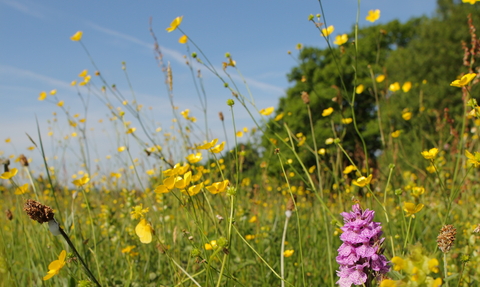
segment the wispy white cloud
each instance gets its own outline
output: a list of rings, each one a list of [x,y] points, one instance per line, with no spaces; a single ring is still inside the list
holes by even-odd
[[[72,88],[70,83],[53,78],[43,75],[30,71],[7,65],[0,65],[0,74],[3,77],[7,76],[11,77],[20,78],[24,78],[30,80],[40,81],[48,84],[52,86],[64,88]]]
[[[146,42],[132,36],[110,29],[103,27],[91,22],[86,22],[90,27],[98,31],[127,41],[141,46],[149,49],[153,49],[153,43]],[[241,81],[246,80],[248,85],[267,92],[280,95],[284,94],[284,89],[280,87],[266,83],[247,77],[243,78],[235,74],[231,74],[232,79],[237,81]],[[158,47],[164,55],[180,64],[184,65],[185,61],[184,54],[176,50],[170,49],[163,46]],[[197,62],[192,62],[193,68],[197,70],[205,67]],[[222,68],[218,66],[213,67],[218,71],[222,71]]]
[[[19,1],[7,0],[1,0],[0,3],[1,3],[10,7],[18,11],[42,20],[46,18],[44,14],[40,13],[38,9],[33,9],[31,4],[28,6],[18,2]]]

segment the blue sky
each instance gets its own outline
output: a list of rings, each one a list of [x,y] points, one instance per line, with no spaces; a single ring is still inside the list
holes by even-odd
[[[79,105],[78,91],[69,85],[83,69],[87,69],[91,75],[95,70],[80,44],[69,39],[78,29],[84,32],[82,40],[103,76],[125,94],[130,91],[121,67],[122,60],[126,62],[129,76],[140,103],[152,107],[151,116],[165,131],[170,127],[172,116],[164,83],[164,77],[154,58],[152,50],[153,42],[149,32],[149,17],[153,18],[153,26],[166,61],[171,63],[174,77],[174,103],[181,110],[190,109],[193,116],[202,117],[190,72],[184,63],[185,47],[177,42],[181,35],[178,30],[168,34],[165,29],[175,17],[183,15],[182,29],[203,51],[214,65],[220,69],[226,51],[231,54],[249,85],[259,109],[277,105],[278,99],[290,85],[285,76],[296,63],[286,52],[290,49],[296,55],[295,44],[300,43],[307,46],[325,47],[325,42],[311,22],[307,20],[308,15],[321,13],[319,2],[314,0],[248,1],[205,0],[189,1],[184,0],[170,1],[145,0],[139,1],[68,1],[0,0],[0,33],[2,40],[0,59],[0,152],[5,156],[23,153],[30,157],[38,156],[38,151],[28,151],[27,147],[31,145],[25,133],[37,138],[35,117],[37,117],[47,145],[52,146],[47,135],[52,112],[58,112],[59,123],[56,128],[67,133],[69,128],[58,107],[52,102],[37,100],[40,91],[58,90],[57,96],[73,114],[83,112]],[[367,0],[360,3],[360,26],[371,25],[364,19],[370,9],[381,9],[380,23],[395,19],[405,21],[414,16],[433,15],[436,0]],[[218,120],[218,111],[226,114],[228,128],[233,126],[225,103],[231,96],[219,80],[203,68],[204,83],[209,102],[207,118],[211,124],[211,133],[222,140],[223,136]],[[325,15],[321,19],[336,27],[333,36],[350,31],[355,21],[358,2],[351,0],[322,0]],[[88,114],[89,126],[101,130],[97,119],[107,119],[107,109],[91,96]],[[102,133],[97,133],[99,154],[112,153],[119,143]],[[238,127],[253,127],[253,123],[239,105],[234,107]],[[243,87],[241,77],[235,76],[236,83]],[[88,98],[88,89],[82,88],[81,93]],[[10,144],[5,143],[6,138],[12,139]],[[199,51],[191,46],[191,51]]]

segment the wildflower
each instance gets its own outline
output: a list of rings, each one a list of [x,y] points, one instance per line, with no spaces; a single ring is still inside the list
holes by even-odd
[[[45,91],[41,91],[43,92],[40,92],[38,100],[41,101],[45,100],[47,96],[47,93]]]
[[[284,257],[289,257],[293,255],[294,254],[294,250],[285,250],[283,254]]]
[[[402,117],[405,121],[409,121],[412,117],[412,113],[407,109],[404,109],[402,112]]]
[[[135,248],[137,247],[133,245],[129,245],[131,246],[127,246],[127,247],[122,249],[121,252],[124,253],[129,253]]]
[[[357,86],[355,90],[356,95],[357,94],[361,94],[364,90],[365,88],[363,84],[361,84]]]
[[[463,3],[468,3],[472,5],[473,5],[477,2],[480,1],[480,0],[462,0]]]
[[[120,152],[122,152],[126,150],[126,147],[124,146],[120,146],[122,147],[118,147],[117,151]]]
[[[171,22],[170,27],[166,28],[166,31],[171,32],[177,29],[177,28],[181,23],[183,19],[183,16],[178,16],[180,17],[177,17]]]
[[[322,115],[324,117],[328,116],[332,114],[334,110],[332,107],[330,107],[328,108],[323,110]]]
[[[391,133],[392,138],[398,138],[400,136],[401,132],[400,130],[397,130]]]
[[[389,90],[393,92],[397,92],[396,91],[400,90],[400,84],[397,82],[394,83],[389,86]]]
[[[46,276],[42,277],[44,281],[49,279],[53,277],[54,275],[58,274],[63,267],[66,263],[65,261],[66,255],[67,255],[65,250],[62,250],[58,258],[58,260],[56,260],[50,263],[48,267],[49,270]]]
[[[440,233],[437,238],[437,244],[440,249],[443,253],[445,253],[449,252],[455,240],[456,232],[456,228],[452,225],[446,225],[441,228],[441,229]]]
[[[274,107],[270,107],[262,109],[259,111],[262,115],[266,116],[270,115],[274,110]]]
[[[343,34],[341,35],[337,35],[335,39],[334,44],[339,45],[339,46],[345,44],[348,40],[348,36],[347,34]]]
[[[250,223],[254,223],[258,221],[258,219],[256,215],[254,215],[247,221]]]
[[[137,225],[135,228],[135,232],[139,238],[142,243],[147,244],[151,242],[152,240],[152,235],[153,229],[149,223],[143,218]]]
[[[475,73],[470,73],[463,76],[459,79],[455,80],[456,81],[451,82],[450,86],[461,87],[465,86],[476,77],[477,74]]]
[[[382,232],[382,228],[380,222],[373,222],[375,212],[367,209],[363,211],[358,204],[352,206],[352,213],[343,212],[344,224],[342,228],[343,232],[339,237],[343,242],[339,248],[336,260],[340,265],[337,275],[341,278],[336,282],[342,287],[350,287],[352,284],[359,285],[365,284],[368,278],[376,277],[385,274],[389,271],[388,261],[383,254],[381,246],[385,238],[381,238]]]
[[[188,40],[188,37],[186,35],[182,35],[179,39],[178,42],[182,44],[186,44]]]
[[[255,235],[249,235],[251,234],[245,236],[246,241],[247,240],[251,240],[255,239]]]
[[[404,203],[404,210],[407,214],[406,213],[407,218],[409,216],[413,216],[411,217],[415,218],[415,213],[417,213],[423,209],[424,205],[425,204],[421,204],[415,205],[415,203],[405,202]]]
[[[81,31],[77,31],[74,35],[69,38],[73,41],[80,41],[83,35],[83,32]]]
[[[372,22],[372,23],[379,19],[380,17],[380,10],[378,9],[374,10],[370,10],[367,15],[366,20]]]
[[[274,121],[278,121],[282,119],[284,117],[284,113],[281,113],[277,115],[274,119]]]
[[[86,173],[82,178],[74,180],[74,181],[71,182],[78,187],[82,186],[89,182],[90,180],[89,176]]]
[[[385,75],[381,74],[382,75],[378,75],[375,80],[376,80],[377,83],[380,83],[384,81],[385,79]]]
[[[439,273],[439,261],[435,258],[433,258],[428,261],[428,267],[431,272],[435,273]]]
[[[17,194],[18,195],[27,193],[28,191],[29,184],[27,183],[23,185],[17,188],[16,187],[15,194]]]
[[[371,181],[373,176],[371,173],[368,177],[362,176],[357,179],[358,180],[353,180],[352,183],[357,186],[361,187],[365,187],[366,185],[370,184]]]
[[[188,191],[185,192],[188,193],[189,196],[193,196],[199,193],[203,187],[205,185],[202,183],[195,185],[189,187],[188,190]]]
[[[334,143],[334,139],[332,138],[328,138],[327,140],[326,138],[325,144],[329,145]]]
[[[212,240],[212,241],[209,242],[211,243],[205,243],[204,248],[206,249],[204,250],[209,250],[216,249],[218,247],[217,242],[216,240]]]
[[[134,207],[132,212],[130,214],[132,219],[138,219],[144,217],[144,213],[145,214],[149,212],[149,208],[148,207],[144,209],[142,205],[143,204],[141,204]]]
[[[202,149],[207,150],[212,148],[218,141],[218,139],[213,139],[212,141],[196,147],[196,149]]]
[[[480,167],[480,154],[479,152],[475,152],[475,155],[466,150],[465,149],[465,154],[468,159],[468,163],[469,163],[475,166],[476,167]]]
[[[220,153],[222,150],[223,152],[223,150],[225,146],[225,141],[222,142],[222,143],[216,146],[210,150],[213,153]]]
[[[25,204],[24,206],[24,210],[31,219],[36,221],[40,223],[40,224],[54,220],[54,213],[52,208],[48,206],[42,204],[34,200],[28,199]]]
[[[0,178],[5,179],[10,179],[16,175],[18,171],[18,169],[17,168],[13,168],[9,171],[6,171],[0,175]]]
[[[334,28],[334,26],[332,25],[328,27],[321,30],[321,32],[322,36],[326,37],[330,35],[332,32],[333,34]]]
[[[126,134],[130,134],[135,132],[136,130],[136,128],[132,127],[133,128],[129,128],[126,132]]]
[[[343,170],[343,174],[348,174],[357,169],[356,168],[356,167],[352,165],[350,165],[344,168],[346,169]]]
[[[403,92],[407,93],[411,88],[412,87],[412,83],[409,81],[405,82],[402,86],[402,88]]]
[[[340,121],[342,121],[342,123],[346,125],[347,124],[349,124],[353,122],[353,119],[351,118],[344,118]]]
[[[225,181],[217,182],[216,182],[211,185],[206,187],[207,190],[213,194],[217,194],[223,192],[229,184],[229,180],[223,180]]]
[[[385,279],[381,281],[380,286],[381,287],[393,287],[397,286],[395,281],[391,279]]]
[[[413,187],[411,191],[412,196],[417,197],[418,197],[423,194],[424,194],[425,190],[425,188],[424,187],[420,187],[416,186],[418,187]]]
[[[396,256],[390,259],[393,264],[393,270],[397,271],[401,271],[402,270],[406,267],[406,263],[405,260],[400,257]]]
[[[422,152],[421,153],[424,158],[428,160],[433,160],[436,156],[437,155],[439,150],[437,149],[439,148],[433,148],[427,151],[426,150]]]
[[[189,163],[193,164],[198,162],[202,160],[202,155],[199,151],[199,153],[193,154],[188,155],[186,158],[187,159]]]

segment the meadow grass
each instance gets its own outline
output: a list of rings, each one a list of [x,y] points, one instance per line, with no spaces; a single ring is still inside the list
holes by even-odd
[[[382,89],[381,78],[371,72],[372,89],[377,103],[378,123],[384,149],[376,168],[369,165],[368,155],[354,107],[360,84],[353,91],[343,90],[351,109],[352,118],[342,119],[342,123],[354,125],[356,134],[363,142],[363,162],[354,157],[353,147],[343,146],[344,134],[339,133],[332,118],[332,138],[320,142],[315,134],[309,93],[299,96],[310,116],[310,134],[298,134],[280,120],[267,121],[275,109],[255,106],[254,95],[243,95],[229,73],[239,72],[233,58],[227,54],[222,71],[218,71],[190,36],[181,39],[187,46],[187,64],[194,75],[193,62],[202,64],[205,71],[213,73],[232,94],[232,99],[225,100],[234,121],[226,122],[220,114],[224,135],[235,134],[235,142],[226,144],[211,136],[207,120],[200,125],[187,109],[180,112],[175,108],[173,73],[163,56],[153,31],[156,58],[165,76],[166,90],[176,125],[174,132],[161,132],[138,102],[129,80],[125,63],[122,68],[132,92],[131,96],[124,95],[105,79],[92,58],[92,64],[97,72],[91,75],[85,70],[76,84],[85,111],[82,116],[72,115],[58,96],[51,92],[52,101],[64,112],[49,124],[54,132],[58,121],[67,121],[72,131],[67,142],[65,135],[55,140],[48,138],[59,152],[75,147],[80,171],[62,178],[63,167],[54,154],[49,154],[40,126],[37,135],[30,135],[32,143],[43,159],[43,170],[31,171],[31,161],[19,154],[2,161],[6,172],[2,174],[0,206],[4,213],[0,230],[0,286],[334,286],[339,279],[336,258],[342,242],[339,237],[345,230],[341,212],[351,212],[353,204],[376,211],[374,221],[381,223],[384,240],[376,253],[391,261],[388,273],[375,278],[371,269],[365,286],[373,286],[376,282],[382,286],[477,286],[479,279],[478,237],[480,218],[477,206],[478,182],[474,174],[480,163],[478,148],[478,107],[470,94],[474,76],[457,83],[463,94],[463,115],[456,115],[464,120],[457,125],[447,122],[438,128],[437,133],[451,134],[440,141],[421,141],[434,135],[422,135],[419,127],[427,123],[422,113],[428,114],[434,107],[427,107],[413,116],[410,111],[402,111],[404,120],[410,123],[413,139],[403,139],[400,131],[384,132],[381,111],[390,108],[383,94],[401,93],[399,82]],[[90,137],[86,118],[89,110],[87,96],[96,96],[107,109],[118,146],[117,155],[91,163],[92,152],[100,144]],[[276,136],[272,141],[272,152],[266,151],[259,161],[246,167],[250,154],[242,148],[240,133],[235,121],[235,108],[244,107],[251,116],[258,134],[268,132],[272,123],[282,127],[289,137]],[[55,220],[48,218],[38,225],[23,211],[32,209],[31,205],[24,207],[28,198],[53,208]],[[200,78],[193,76],[194,86],[206,120],[207,97]],[[301,159],[299,150],[310,151],[317,164],[307,167]],[[272,176],[267,167],[274,162],[280,164],[283,173]],[[324,27],[317,25],[333,51],[334,47]],[[170,29],[180,31],[181,17],[172,22]],[[91,57],[78,32],[71,39],[80,43]],[[327,117],[336,111],[325,107],[323,115]],[[281,153],[286,149],[295,156],[288,159]],[[142,151],[141,156],[131,153],[133,146]],[[305,137],[313,138],[313,145],[305,144]],[[192,130],[202,139],[195,142]],[[54,276],[44,280],[49,269]],[[67,251],[66,259],[61,256],[62,249]],[[133,119],[138,124],[136,128],[129,122]],[[411,88],[404,82],[404,91]],[[48,95],[41,93],[40,100]]]

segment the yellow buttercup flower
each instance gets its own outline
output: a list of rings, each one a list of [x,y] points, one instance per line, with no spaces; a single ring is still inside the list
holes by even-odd
[[[407,109],[409,108],[407,108],[403,110],[402,113],[402,117],[405,121],[409,121],[412,117],[412,113]]]
[[[377,83],[380,83],[384,81],[385,79],[385,75],[381,74],[382,75],[377,76],[375,79]]]
[[[405,260],[400,257],[396,256],[390,259],[393,264],[393,270],[397,271],[401,271],[402,270],[406,267],[406,263]]]
[[[71,182],[78,187],[82,186],[88,183],[90,180],[89,176],[86,174],[84,174],[82,178],[74,180],[74,181]]]
[[[346,169],[343,170],[343,174],[348,174],[357,169],[354,167],[356,166],[350,165],[344,168]]]
[[[461,87],[465,86],[476,77],[477,74],[475,73],[470,73],[461,77],[461,78],[454,81],[450,84],[450,86]]]
[[[217,194],[222,192],[226,190],[226,189],[229,184],[229,180],[223,180],[225,181],[217,182],[216,182],[211,185],[206,187],[207,190],[213,194]]]
[[[391,133],[392,138],[398,138],[400,136],[401,132],[400,130],[397,130]]]
[[[27,183],[23,185],[18,187],[17,189],[16,187],[15,194],[17,194],[18,195],[27,193],[28,191],[29,184]]]
[[[412,83],[408,81],[406,82],[402,85],[402,88],[403,92],[407,93],[411,88],[412,87]]]
[[[334,44],[339,45],[339,46],[345,44],[348,40],[348,36],[347,34],[343,34],[341,35],[337,35],[335,39]]]
[[[469,163],[475,166],[476,167],[480,167],[480,154],[479,152],[475,152],[475,155],[466,150],[465,149],[465,154],[468,159],[468,163]]]
[[[183,19],[183,16],[178,16],[180,17],[177,17],[171,22],[170,27],[166,28],[166,31],[171,32],[177,29],[177,28],[181,23]]]
[[[83,32],[81,31],[77,31],[74,35],[69,38],[73,41],[80,41],[83,35]]]
[[[404,210],[407,214],[406,213],[407,218],[409,216],[415,217],[415,213],[417,213],[423,209],[424,205],[425,204],[421,204],[415,205],[415,203],[408,202],[404,202]]]
[[[270,107],[262,109],[259,111],[262,115],[266,116],[270,115],[274,110],[274,107]]]
[[[223,151],[225,145],[225,141],[222,142],[222,143],[216,146],[210,150],[213,153],[221,153],[219,152]]]
[[[152,241],[152,237],[153,229],[150,224],[145,220],[147,219],[142,219],[137,225],[135,228],[135,232],[139,238],[142,243],[147,244],[151,242]]]
[[[358,180],[353,180],[352,183],[357,186],[361,187],[365,187],[366,185],[370,184],[371,181],[373,176],[371,173],[368,177],[362,176],[357,179]]]
[[[365,88],[363,84],[361,84],[357,86],[355,90],[356,95],[357,94],[361,94],[364,90],[364,88]]]
[[[39,95],[39,96],[38,100],[41,101],[45,100],[46,96],[47,98],[47,93],[44,91],[42,91]]]
[[[189,194],[187,195],[193,196],[199,193],[203,187],[205,185],[202,183],[195,185],[189,187],[188,190],[188,191],[185,192]]]
[[[341,120],[343,124],[349,124],[353,122],[353,119],[351,118],[344,118]]]
[[[122,152],[126,150],[126,147],[124,146],[122,146],[117,149],[118,152]]]
[[[209,242],[211,243],[205,243],[204,248],[206,249],[204,250],[209,250],[216,249],[218,247],[217,242],[216,240],[212,240],[212,241]]]
[[[284,117],[284,113],[281,113],[277,115],[274,119],[274,121],[278,121],[282,119]]]
[[[463,3],[468,3],[472,5],[476,4],[475,3],[480,1],[480,0],[462,0]]]
[[[196,149],[200,149],[205,150],[211,149],[218,141],[218,139],[213,139],[212,141],[196,147]]]
[[[366,20],[372,22],[372,23],[379,19],[380,17],[380,10],[378,9],[374,10],[371,10],[369,11],[367,17],[366,15]]]
[[[289,257],[293,255],[294,254],[294,250],[285,250],[283,254],[284,257]]]
[[[426,150],[422,152],[421,153],[424,158],[428,160],[433,160],[435,158],[439,151],[438,148],[433,148],[427,151]]]
[[[182,44],[186,44],[188,40],[188,37],[186,35],[182,35],[179,39],[178,42]]]
[[[185,158],[187,159],[189,163],[193,164],[198,162],[202,160],[202,158],[203,158],[201,153],[199,152],[200,153],[192,154],[189,155]]]
[[[393,92],[397,92],[396,91],[400,90],[400,84],[397,82],[394,83],[389,86],[389,90]]]
[[[322,115],[324,117],[328,116],[332,114],[334,110],[332,107],[330,107],[328,108],[323,110]]]
[[[66,263],[65,261],[66,257],[67,254],[65,250],[62,250],[58,258],[58,260],[56,260],[50,263],[48,267],[49,271],[48,271],[47,275],[42,278],[44,281],[49,279],[53,277],[54,275],[58,274],[63,267]]]
[[[321,32],[322,36],[326,37],[330,35],[332,32],[333,34],[334,28],[334,26],[332,25],[328,27],[321,30]]]
[[[5,179],[9,179],[13,177],[17,174],[18,170],[17,168],[13,168],[9,171],[5,172],[0,175],[0,178]]]

